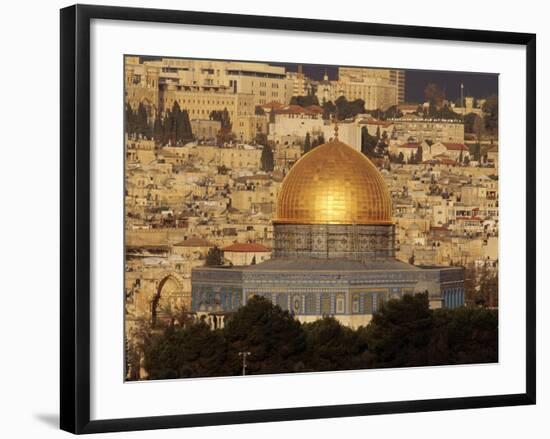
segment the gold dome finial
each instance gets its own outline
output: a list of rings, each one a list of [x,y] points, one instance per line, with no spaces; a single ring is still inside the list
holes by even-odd
[[[333,118],[334,128],[334,140],[338,140],[338,119],[336,114]]]

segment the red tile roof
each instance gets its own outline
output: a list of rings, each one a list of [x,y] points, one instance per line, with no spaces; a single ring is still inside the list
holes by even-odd
[[[438,160],[440,164],[449,165],[457,166],[457,162],[454,160],[446,158],[443,158]]]
[[[288,105],[288,106],[277,108],[274,110],[276,114],[299,114],[314,115],[318,115],[323,113],[323,108],[316,106],[310,106],[306,108],[298,105]]]
[[[458,151],[461,150],[467,151],[469,150],[464,144],[460,143],[442,143],[446,148],[448,150]]]
[[[270,252],[270,249],[260,244],[254,243],[236,243],[223,248],[224,253],[225,252]]]
[[[448,165],[452,165],[456,166],[457,164],[456,160],[451,159],[450,157],[444,154],[434,155],[433,159],[440,164]]]
[[[387,127],[393,124],[393,122],[385,121],[380,120],[372,118],[370,118],[365,121],[367,122],[362,122],[370,125],[376,125],[380,126]]]
[[[400,145],[399,148],[412,148],[416,149],[421,145],[418,143],[405,143],[407,144]]]
[[[324,111],[324,110],[321,106],[315,105],[311,105],[307,107],[306,106],[306,111],[307,110],[314,113],[323,113]]]
[[[278,109],[284,107],[282,106],[284,105],[279,102],[273,101],[268,103],[260,105],[259,106],[265,109]]]

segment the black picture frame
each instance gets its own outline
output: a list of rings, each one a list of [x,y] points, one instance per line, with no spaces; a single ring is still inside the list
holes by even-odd
[[[366,23],[168,10],[79,5],[61,9],[60,71],[61,99],[60,123],[61,139],[61,248],[60,397],[60,428],[75,434],[168,428],[357,416],[536,404],[536,314],[536,185],[536,34]],[[94,19],[117,20],[316,32],[455,41],[510,44],[526,46],[526,143],[527,147],[526,240],[526,392],[515,394],[405,401],[228,412],[97,420],[90,420],[90,133],[90,22]]]

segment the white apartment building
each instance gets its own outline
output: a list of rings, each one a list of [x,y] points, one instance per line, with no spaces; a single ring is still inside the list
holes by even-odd
[[[293,81],[286,76],[285,68],[262,63],[222,61],[198,60],[165,58],[154,61],[144,61],[144,66],[156,66],[159,70],[159,79],[160,83],[177,85],[189,88],[199,87],[204,90],[210,89],[221,90],[231,93],[240,94],[249,94],[254,96],[254,105],[260,105],[273,101],[288,104],[292,95]]]
[[[391,119],[394,127],[392,131],[392,140],[399,143],[431,141],[432,142],[464,143],[464,126],[463,122],[458,120],[426,119],[419,117],[415,117],[411,114],[406,117]]]
[[[127,56],[125,60],[125,85],[126,101],[135,109],[143,103],[152,118],[158,111],[164,112],[172,108],[175,102],[188,112],[190,119],[208,121],[212,111],[220,111],[227,109],[237,139],[243,142],[253,142],[258,132],[267,133],[267,118],[255,115],[255,106],[269,103],[288,104],[294,92],[294,83],[292,78],[288,78],[284,67],[273,66],[263,63],[194,60],[170,58],[154,59],[142,59],[136,56]],[[201,133],[197,137],[212,137],[211,133]],[[302,79],[305,84],[305,79],[302,74]]]

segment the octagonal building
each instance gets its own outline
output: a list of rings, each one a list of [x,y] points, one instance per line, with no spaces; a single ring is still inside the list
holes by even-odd
[[[364,155],[335,138],[305,154],[292,168],[284,180],[278,196],[276,214],[273,222],[274,230],[272,259],[255,265],[226,267],[201,267],[192,270],[192,311],[212,315],[215,325],[223,324],[223,317],[246,303],[247,299],[255,295],[266,297],[274,303],[291,312],[302,322],[312,321],[326,315],[333,316],[342,323],[354,328],[368,323],[374,313],[385,300],[417,292],[428,292],[432,308],[443,307],[453,308],[464,304],[464,276],[462,267],[417,267],[395,259],[395,227],[392,220],[392,201],[385,182],[373,163]]]

